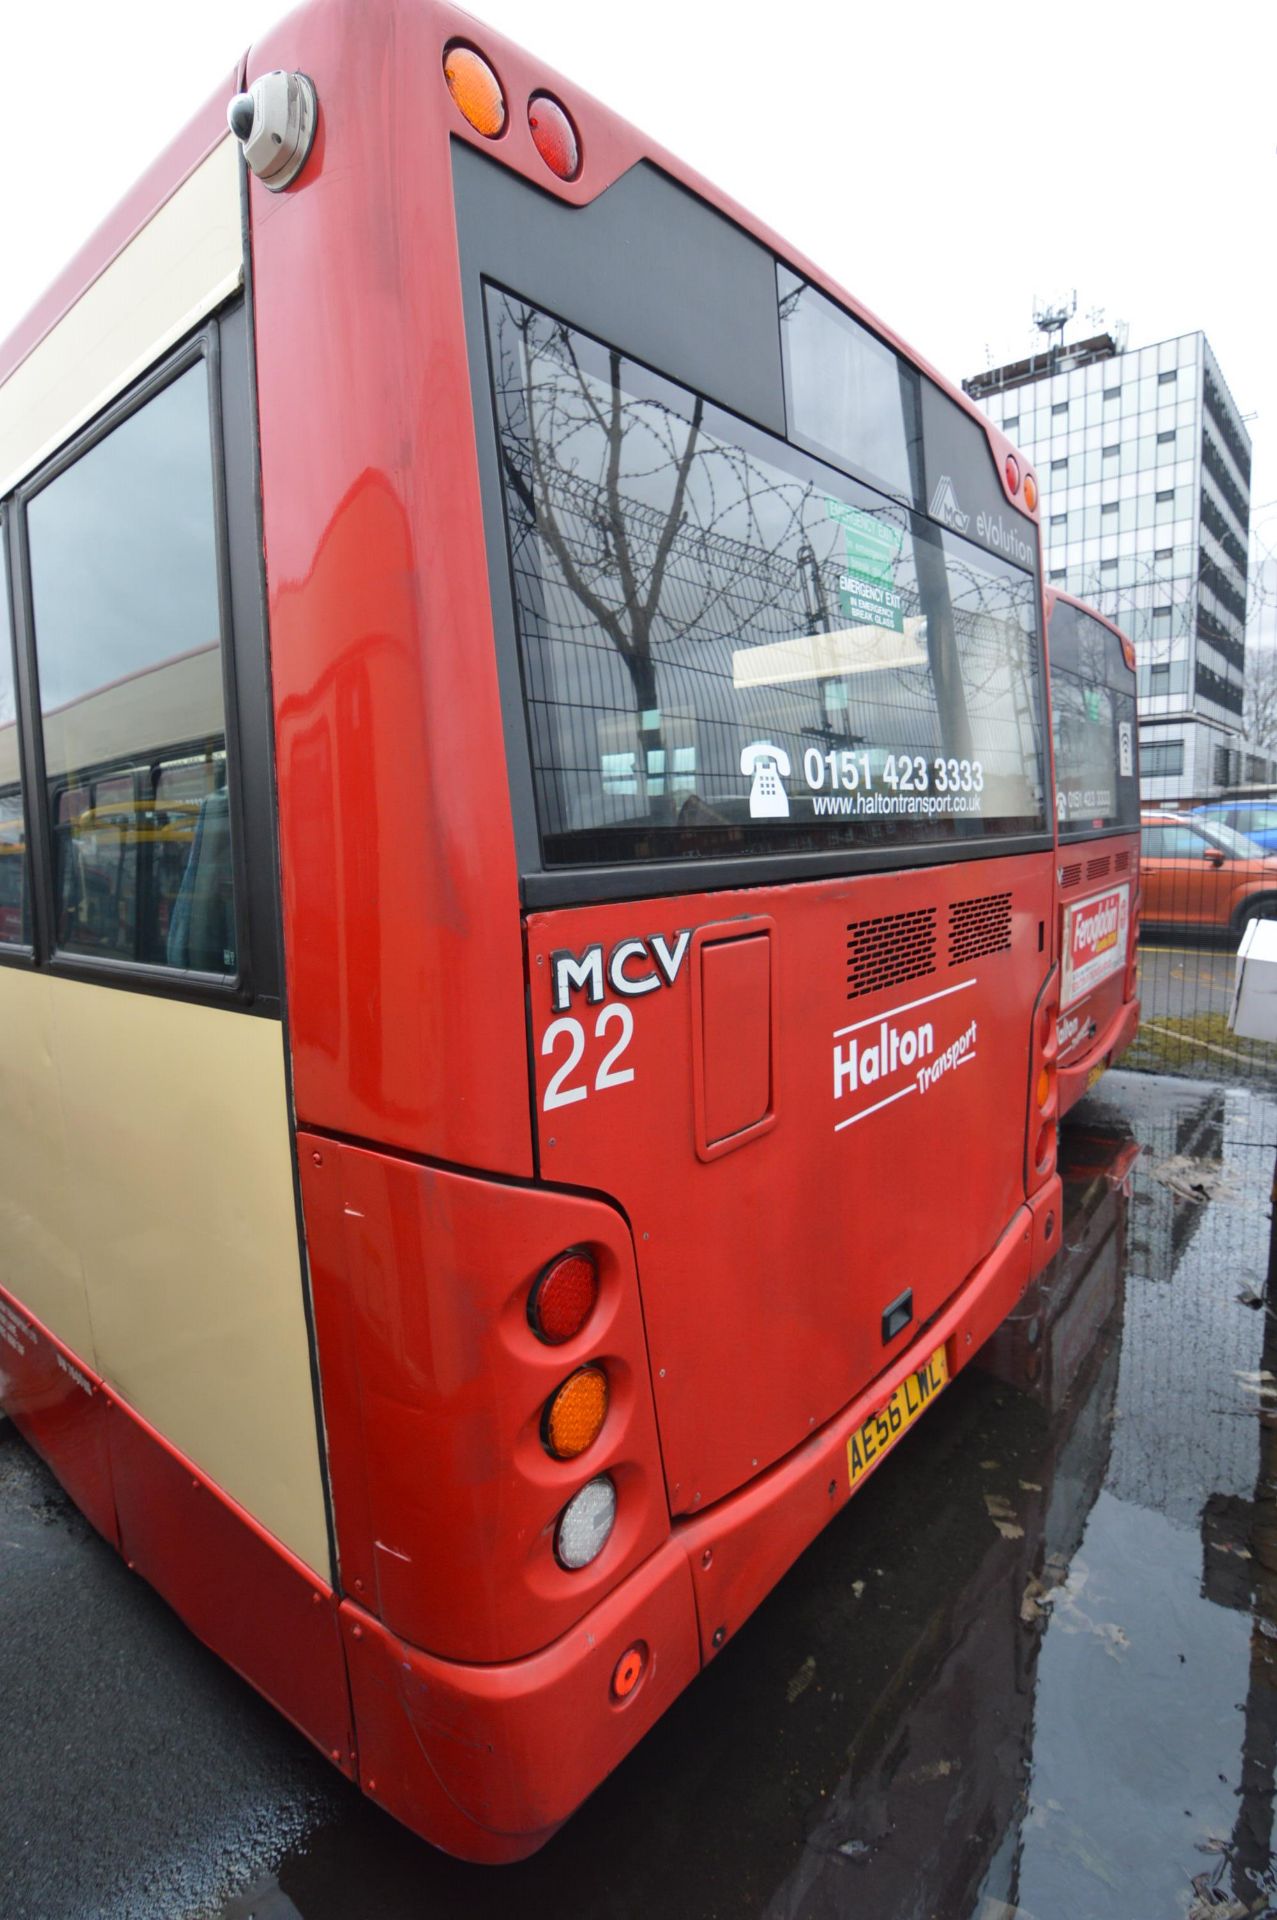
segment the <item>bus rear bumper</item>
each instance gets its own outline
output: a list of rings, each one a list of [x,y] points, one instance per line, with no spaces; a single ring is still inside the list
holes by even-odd
[[[1058,1070],[1057,1079],[1060,1114],[1062,1118],[1082,1098],[1092,1080],[1114,1063],[1133,1041],[1139,1026],[1140,1003],[1137,999],[1125,1003],[1113,1016],[1083,1057]]]
[[[447,1852],[488,1865],[518,1860],[536,1851],[656,1722],[704,1663],[722,1647],[850,1495],[847,1458],[848,1439],[942,1345],[951,1376],[961,1370],[999,1326],[1059,1244],[1061,1185],[1056,1175],[1018,1211],[998,1244],[937,1317],[867,1390],[795,1451],[705,1513],[677,1524],[671,1537],[564,1636],[539,1653],[514,1662],[479,1666],[441,1659],[403,1642],[361,1607],[345,1600],[339,1610],[354,1708],[360,1784],[388,1812]],[[638,1646],[644,1663],[641,1681],[624,1700],[617,1699],[612,1680],[623,1657]]]
[[[690,1575],[685,1555],[671,1538],[567,1633],[538,1654],[510,1663],[474,1666],[438,1658],[403,1642],[368,1612],[346,1600],[339,1609],[356,1723],[360,1785],[388,1812],[446,1852],[476,1863],[514,1862],[536,1851],[656,1722],[699,1669],[700,1659]],[[612,1685],[620,1661],[636,1645],[644,1662],[640,1680],[622,1700]]]

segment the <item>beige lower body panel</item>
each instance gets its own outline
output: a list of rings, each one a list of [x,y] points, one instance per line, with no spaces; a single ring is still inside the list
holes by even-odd
[[[282,1026],[270,1019],[2,967],[0,988],[0,1281],[128,1403],[320,1577],[331,1576],[294,1200]]]

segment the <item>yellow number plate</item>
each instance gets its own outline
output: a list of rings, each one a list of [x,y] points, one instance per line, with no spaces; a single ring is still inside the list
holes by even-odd
[[[850,1436],[848,1443],[849,1482],[853,1488],[896,1443],[900,1437],[949,1381],[945,1350],[942,1344],[918,1371],[907,1376],[896,1389],[885,1406]]]

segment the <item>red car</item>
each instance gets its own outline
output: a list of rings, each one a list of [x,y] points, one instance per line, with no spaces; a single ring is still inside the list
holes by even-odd
[[[1215,820],[1174,812],[1152,812],[1142,815],[1141,871],[1143,894],[1142,918],[1145,926],[1195,927],[1240,935],[1251,918],[1277,918],[1277,857],[1266,854],[1256,843]]]

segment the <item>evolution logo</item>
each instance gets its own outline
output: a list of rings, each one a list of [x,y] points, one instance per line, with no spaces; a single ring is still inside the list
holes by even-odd
[[[1015,527],[1004,522],[1000,513],[995,517],[982,511],[977,517],[976,535],[997,551],[1027,567],[1032,566],[1034,559],[1033,547],[1018,531]]]
[[[975,1018],[938,1049],[935,1022],[951,1012],[938,1004],[976,985],[974,978],[834,1032],[833,1094],[836,1104],[849,1097],[858,1099],[855,1110],[834,1121],[837,1132],[914,1093],[925,1094],[953,1069],[975,1059],[978,1028]],[[901,1017],[934,1005],[938,1010],[929,1017],[911,1021]]]

